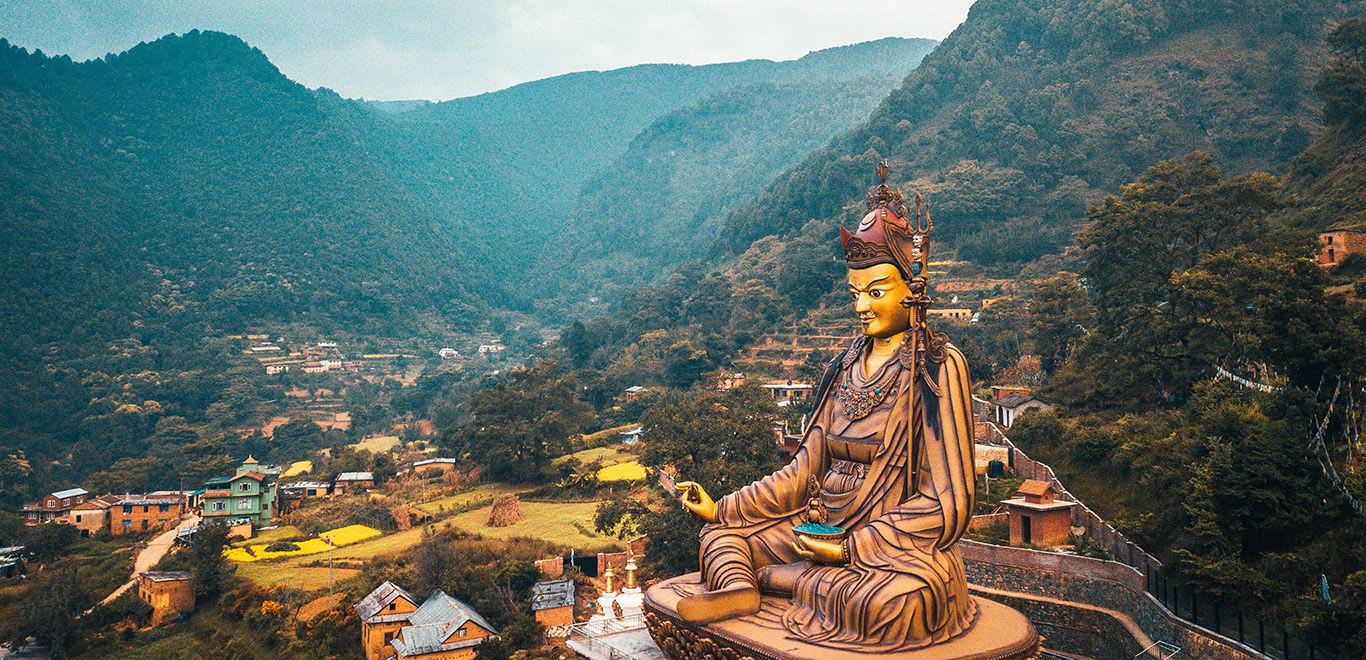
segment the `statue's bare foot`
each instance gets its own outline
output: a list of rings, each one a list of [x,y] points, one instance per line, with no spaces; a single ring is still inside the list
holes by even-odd
[[[683,620],[690,623],[705,624],[751,614],[758,612],[760,605],[760,595],[758,590],[750,586],[740,586],[718,591],[710,591],[682,598],[678,603],[677,608],[678,613]]]

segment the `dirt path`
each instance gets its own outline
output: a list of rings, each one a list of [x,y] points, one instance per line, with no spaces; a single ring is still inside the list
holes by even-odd
[[[129,580],[101,601],[99,605],[105,605],[116,599],[134,585],[138,574],[149,570],[157,564],[173,547],[177,532],[181,529],[199,524],[199,515],[192,515],[181,521],[176,527],[161,534],[150,541],[138,554],[135,560],[135,568]]]

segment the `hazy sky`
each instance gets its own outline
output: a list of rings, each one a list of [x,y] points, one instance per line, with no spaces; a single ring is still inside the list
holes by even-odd
[[[232,32],[263,51],[287,76],[310,87],[328,86],[345,96],[378,99],[444,99],[465,96],[572,71],[615,68],[649,62],[702,64],[752,58],[793,59],[813,50],[891,36],[944,38],[966,17],[971,0],[550,0],[411,2],[347,2],[324,0],[191,0],[182,2],[139,0],[0,0],[0,36],[19,46],[83,60],[123,51],[139,42],[197,28]]]

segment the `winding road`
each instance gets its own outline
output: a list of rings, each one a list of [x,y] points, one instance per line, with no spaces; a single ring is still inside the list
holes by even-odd
[[[178,530],[196,525],[201,521],[198,515],[193,514],[180,522],[176,527],[161,534],[150,541],[136,556],[134,570],[129,580],[101,601],[98,605],[105,605],[116,599],[135,584],[139,573],[150,570],[172,549]]]

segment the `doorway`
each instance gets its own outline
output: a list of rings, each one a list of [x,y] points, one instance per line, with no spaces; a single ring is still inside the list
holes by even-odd
[[[1031,517],[1026,515],[1027,516],[1021,516],[1021,526],[1022,544],[1032,544]]]

